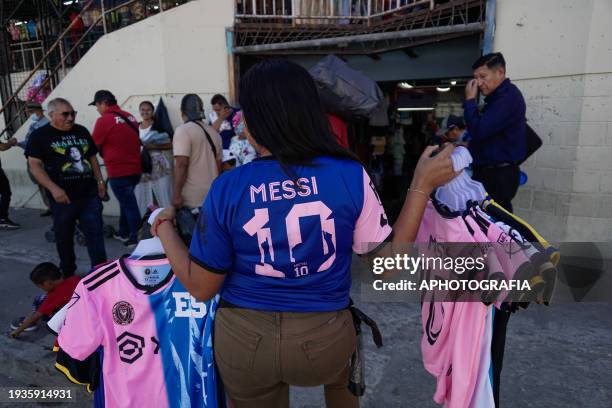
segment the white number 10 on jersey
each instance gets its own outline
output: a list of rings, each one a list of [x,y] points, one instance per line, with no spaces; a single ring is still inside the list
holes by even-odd
[[[296,260],[293,252],[295,247],[303,242],[299,222],[301,217],[318,216],[321,224],[321,239],[324,256],[330,255],[316,271],[321,272],[330,268],[336,257],[336,235],[334,218],[331,218],[332,212],[321,200],[307,203],[294,204],[285,219],[289,249],[290,261],[295,264],[296,277],[304,276],[309,273],[307,265]],[[268,208],[255,209],[255,215],[242,227],[251,237],[256,235],[260,254],[260,264],[255,266],[255,272],[261,275],[284,278],[286,274],[274,269],[272,265],[265,263],[265,254],[264,243],[266,243],[271,261],[275,262],[275,257],[271,229],[264,226],[270,221]],[[333,248],[331,248],[325,238],[325,234],[329,235]]]

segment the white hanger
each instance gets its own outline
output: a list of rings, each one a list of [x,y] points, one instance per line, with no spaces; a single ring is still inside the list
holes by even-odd
[[[157,255],[162,255],[165,253],[161,242],[158,237],[154,237],[149,239],[141,240],[136,247],[129,257],[131,259],[139,259],[146,256]]]
[[[154,237],[149,239],[141,240],[136,247],[129,257],[131,259],[138,259],[142,258],[146,256],[159,255],[165,254],[161,241],[158,237]],[[152,225],[152,224],[157,216],[164,208],[158,208],[152,212],[147,222]]]
[[[472,158],[468,150],[463,146],[456,147],[451,156],[454,172],[460,172],[458,176],[445,185],[436,190],[435,196],[438,201],[444,204],[452,211],[464,211],[467,207],[467,202],[470,201],[482,202],[486,197],[486,192],[482,184],[471,179],[463,169],[469,166],[472,162]]]

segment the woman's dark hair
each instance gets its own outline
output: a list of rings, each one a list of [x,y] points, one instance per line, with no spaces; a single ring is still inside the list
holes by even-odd
[[[239,90],[239,100],[244,117],[250,133],[257,143],[269,150],[286,171],[286,165],[311,165],[313,159],[319,156],[328,156],[359,161],[355,155],[340,146],[332,132],[327,118],[322,107],[316,86],[310,74],[302,67],[287,60],[274,59],[261,62],[251,68],[241,80]]]
[[[153,118],[153,122],[151,128],[154,132],[155,131],[162,133],[166,131],[160,127],[162,126],[158,126],[155,116],[155,107],[153,103],[151,101],[145,100],[146,101],[142,101],[139,105],[139,109],[144,105],[149,105],[153,111],[154,113]]]
[[[149,105],[153,111],[155,111],[155,107],[153,103],[151,101],[145,100],[146,101],[142,101],[139,105],[139,110],[142,105]]]
[[[201,98],[196,94],[187,94],[183,96],[181,101],[180,108],[181,113],[188,117],[189,121],[200,120],[205,117],[204,112],[203,102]]]

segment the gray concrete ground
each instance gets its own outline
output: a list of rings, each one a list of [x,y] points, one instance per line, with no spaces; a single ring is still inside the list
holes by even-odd
[[[538,407],[572,407],[611,408],[612,402],[612,304],[581,304],[568,305],[533,306],[512,316],[510,321],[502,386],[502,407],[507,408]],[[367,391],[361,405],[365,407],[437,407],[432,398],[435,382],[423,369],[419,345],[421,333],[419,306],[414,304],[360,302],[357,284],[353,296],[360,308],[377,321],[384,337],[385,346],[377,351],[369,336],[365,335]],[[54,245],[46,242],[43,236],[51,221],[47,218],[40,218],[35,210],[13,210],[12,217],[24,227],[12,232],[0,231],[0,275],[4,283],[0,288],[0,326],[6,332],[12,319],[28,312],[37,289],[29,282],[28,275],[33,265],[42,261],[57,261]],[[0,335],[0,387],[41,386],[73,386],[53,369],[52,336],[41,328],[36,332],[24,334],[19,341]],[[323,389],[292,388],[292,407],[323,407]],[[116,241],[106,240],[108,257],[115,257],[127,251]],[[85,249],[77,246],[79,272],[84,273],[89,266]],[[79,393],[79,403],[53,406],[90,406],[90,398]],[[48,404],[8,404],[19,407],[52,406]],[[111,223],[116,223],[116,219],[107,219]]]

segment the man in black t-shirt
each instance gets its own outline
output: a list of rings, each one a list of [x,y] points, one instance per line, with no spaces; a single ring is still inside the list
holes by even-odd
[[[106,193],[106,188],[96,156],[98,150],[88,130],[82,126],[74,124],[76,113],[68,100],[57,98],[48,103],[48,114],[52,122],[34,131],[25,152],[32,173],[38,183],[46,189],[53,217],[57,251],[60,259],[60,267],[65,278],[74,275],[76,268],[73,239],[76,220],[85,236],[92,267],[104,262],[106,258],[103,233],[102,206],[101,199]]]

